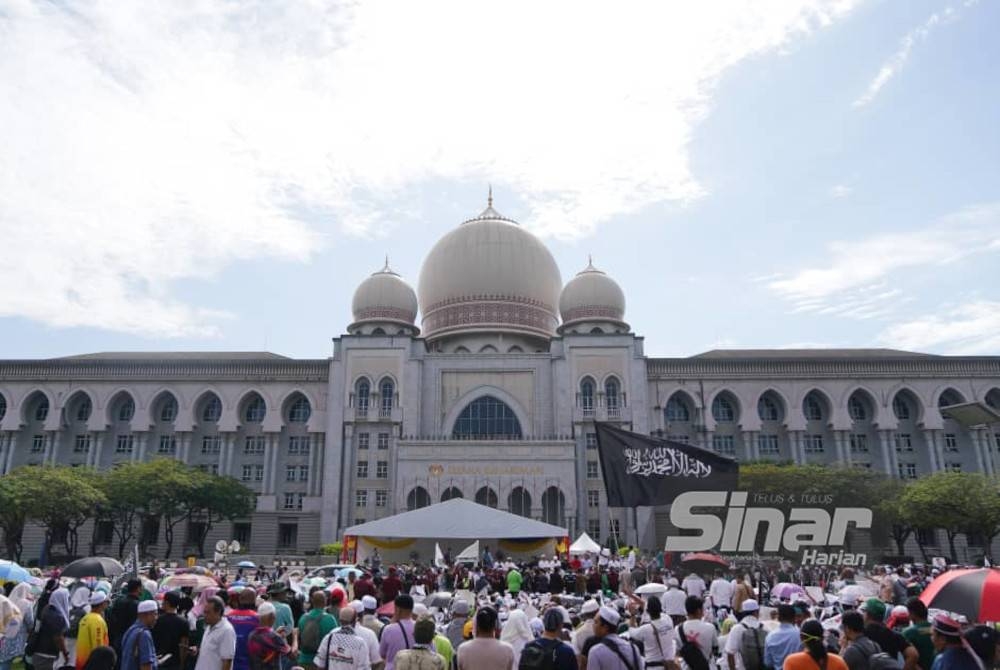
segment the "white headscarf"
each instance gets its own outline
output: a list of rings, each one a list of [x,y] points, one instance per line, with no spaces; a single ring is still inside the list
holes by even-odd
[[[70,596],[70,604],[72,608],[82,608],[89,612],[89,601],[91,593],[91,590],[85,586],[82,585],[73,590]]]
[[[17,632],[17,626],[14,626],[12,630],[9,627],[13,624],[19,624],[22,618],[20,610],[11,600],[0,594],[0,628],[8,638],[12,638],[16,636]]]
[[[66,588],[60,587],[51,594],[49,601],[49,605],[53,607],[65,620],[65,624],[68,628],[70,623],[69,612],[70,602],[69,593]]]
[[[24,617],[31,611],[35,599],[32,594],[32,587],[28,582],[23,582],[16,585],[11,592],[9,598],[22,614]]]
[[[503,626],[500,637],[501,641],[507,642],[513,647],[515,658],[515,668],[519,660],[521,652],[526,644],[535,639],[530,627],[529,621],[524,611],[517,609],[511,610],[507,620]]]

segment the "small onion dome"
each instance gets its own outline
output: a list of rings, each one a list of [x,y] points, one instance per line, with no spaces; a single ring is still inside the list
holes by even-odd
[[[624,322],[625,304],[625,296],[619,285],[605,273],[595,268],[591,259],[587,267],[570,280],[562,290],[559,302],[560,313],[562,321],[561,333],[570,325],[585,322],[611,322],[617,329],[624,327],[627,331],[628,327]]]
[[[413,331],[418,307],[415,291],[400,276],[391,269],[387,258],[384,267],[363,281],[355,291],[352,302],[352,310],[354,322],[349,328],[349,332],[353,332],[361,325],[378,323],[402,325]]]

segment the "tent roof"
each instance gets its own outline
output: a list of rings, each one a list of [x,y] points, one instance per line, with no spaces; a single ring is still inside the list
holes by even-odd
[[[567,533],[566,529],[485,506],[466,499],[456,498],[437,504],[347,528],[344,535],[401,538],[456,539],[506,539],[564,537]]]
[[[580,535],[580,537],[570,546],[569,553],[596,553],[601,550],[601,546],[595,541],[585,532]]]

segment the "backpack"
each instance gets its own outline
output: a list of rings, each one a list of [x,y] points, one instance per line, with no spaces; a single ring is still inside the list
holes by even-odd
[[[681,644],[678,654],[690,670],[709,670],[709,665],[699,646],[688,638],[684,631],[684,624],[680,623],[679,629]]]
[[[546,645],[539,640],[534,640],[523,647],[518,666],[518,670],[552,670],[555,666],[556,658],[559,645],[553,645],[550,651]]]
[[[869,646],[865,647],[857,643],[851,646],[856,646],[867,659],[868,670],[902,670],[903,666],[897,659],[882,651],[878,644],[871,640],[867,640]]]
[[[83,607],[71,607],[69,614],[69,629],[67,633],[67,637],[74,639],[78,637],[80,623],[82,619],[87,613],[87,609]]]
[[[744,670],[762,670],[764,663],[764,653],[765,641],[767,633],[761,625],[756,628],[751,628],[743,624],[738,624],[743,626],[744,630],[740,640],[740,646],[739,651],[743,664]]]
[[[301,628],[299,639],[299,645],[301,650],[307,654],[315,655],[318,650],[323,637],[321,624],[322,616],[317,617],[307,617]]]

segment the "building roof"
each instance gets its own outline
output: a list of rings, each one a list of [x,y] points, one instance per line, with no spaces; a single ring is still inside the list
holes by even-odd
[[[696,359],[714,359],[718,360],[729,359],[773,359],[777,360],[800,359],[824,360],[839,359],[854,359],[921,358],[940,358],[936,355],[884,348],[834,348],[828,349],[720,349],[712,350],[690,357]]]
[[[566,529],[482,505],[466,499],[454,498],[447,501],[347,528],[344,535],[396,538],[447,539],[514,539],[563,537],[567,535]]]
[[[292,360],[287,357],[270,352],[251,352],[243,351],[233,352],[213,351],[207,352],[185,351],[168,351],[142,352],[136,351],[134,352],[100,352],[58,357],[48,360],[104,360],[127,361],[133,360],[148,361],[156,361],[221,360]]]

